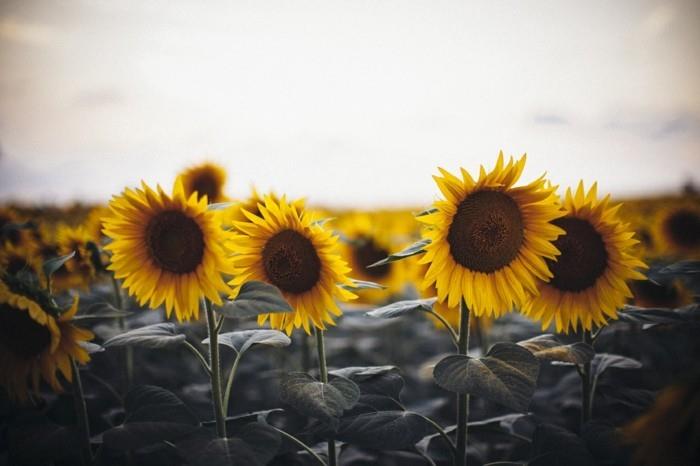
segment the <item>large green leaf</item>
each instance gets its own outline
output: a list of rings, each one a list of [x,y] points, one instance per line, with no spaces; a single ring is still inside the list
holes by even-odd
[[[526,411],[535,389],[539,368],[539,362],[528,350],[518,345],[510,343],[497,343],[491,349],[486,356],[478,359],[462,355],[455,355],[444,358],[436,365],[433,374],[438,385],[447,390],[458,393],[467,393],[485,398],[492,401],[522,412]]]
[[[617,314],[621,321],[645,324],[681,324],[691,322],[700,322],[700,304],[695,303],[678,309],[658,308],[647,308],[627,305]]]
[[[222,307],[216,308],[216,311],[230,318],[243,318],[254,317],[260,314],[290,312],[293,310],[278,288],[270,284],[258,281],[251,281],[243,284],[238,294],[234,300],[226,302]]]
[[[367,448],[381,450],[397,450],[406,448],[414,445],[425,436],[432,432],[434,428],[428,424],[422,416],[409,411],[393,410],[395,411],[385,411],[365,413],[341,420],[336,436],[337,440]]]
[[[131,312],[118,309],[109,303],[105,302],[99,302],[88,305],[85,309],[81,309],[80,313],[72,319],[78,321],[95,320],[130,317],[133,314]]]
[[[408,300],[395,302],[366,313],[366,315],[371,317],[387,319],[399,317],[406,314],[417,312],[430,312],[437,299],[433,297],[424,299]]]
[[[253,422],[244,425],[239,432],[235,432],[226,439],[215,438],[202,432],[178,442],[177,446],[179,451],[187,460],[187,464],[194,466],[263,466],[267,464],[274,458],[281,444],[280,434],[272,427],[263,423]]]
[[[584,364],[592,360],[595,354],[594,349],[589,345],[582,342],[578,342],[571,344],[565,344],[561,342],[552,334],[544,334],[516,343],[531,352],[536,357],[541,360],[564,362],[574,364]]]
[[[186,339],[186,335],[177,333],[177,329],[174,323],[159,323],[131,330],[125,333],[115,336],[108,340],[103,345],[104,347],[135,346],[150,348],[164,348],[178,346],[182,344]]]
[[[291,344],[291,339],[284,333],[276,330],[264,329],[253,329],[249,330],[223,333],[218,336],[218,340],[219,344],[232,348],[239,353],[243,353],[253,345],[263,345],[275,347],[283,347]],[[208,345],[209,343],[209,337],[201,342]]]
[[[412,256],[425,253],[426,252],[425,247],[431,243],[431,239],[424,239],[414,243],[406,248],[398,252],[391,254],[387,257],[368,266],[368,268],[376,267],[388,264],[389,263],[405,259]]]
[[[351,284],[344,284],[338,285],[342,288],[352,292],[370,289],[377,289],[379,290],[387,288],[380,284],[374,282],[361,280],[351,279]]]
[[[330,374],[341,376],[350,379],[358,385],[363,394],[372,394],[389,396],[397,401],[404,386],[404,381],[399,373],[399,369],[395,366],[369,366],[367,367],[348,367],[331,371]]]
[[[50,277],[68,261],[74,257],[76,253],[75,250],[69,254],[62,256],[49,259],[42,264],[43,271],[46,277]]]
[[[353,407],[360,396],[360,390],[356,384],[347,378],[337,376],[327,383],[323,383],[302,372],[293,372],[286,375],[282,380],[280,387],[280,399],[294,408],[302,414],[319,419],[333,426],[337,425],[339,417],[347,410]]]

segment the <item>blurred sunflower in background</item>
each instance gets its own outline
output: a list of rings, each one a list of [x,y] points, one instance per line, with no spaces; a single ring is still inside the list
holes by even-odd
[[[700,258],[700,203],[691,199],[687,199],[660,210],[656,219],[654,232],[660,248],[663,253],[673,256],[682,256],[688,259]]]
[[[32,236],[30,232],[27,228],[19,228],[19,225],[25,222],[25,218],[18,214],[15,210],[10,208],[0,207],[0,245],[8,242],[14,246],[29,248],[33,246]]]
[[[542,176],[528,185],[514,187],[524,169],[526,156],[514,161],[512,157],[506,165],[500,152],[495,168],[489,173],[481,166],[479,178],[475,181],[466,170],[461,169],[461,179],[440,168],[441,176],[433,176],[445,199],[435,202],[435,211],[417,218],[427,226],[424,236],[431,241],[419,263],[430,264],[423,282],[423,289],[435,285],[439,302],[446,302],[449,309],[458,306],[462,298],[475,316],[487,315],[497,317],[523,304],[529,295],[537,291],[536,279],[547,281],[552,275],[544,259],[554,259],[558,252],[552,242],[564,231],[550,222],[561,216],[555,191]]]
[[[8,242],[4,246],[0,247],[0,270],[12,275],[17,275],[25,272],[31,274],[39,280],[43,275],[41,258],[32,250],[19,246],[15,246]]]
[[[547,261],[552,277],[548,282],[539,281],[539,292],[530,299],[523,308],[524,314],[541,321],[543,330],[554,320],[558,332],[568,333],[570,328],[577,329],[580,322],[583,329],[591,330],[593,325],[602,326],[606,324],[607,319],[616,319],[618,311],[632,295],[626,280],[645,280],[644,276],[636,269],[645,269],[646,265],[632,254],[637,241],[628,224],[622,223],[616,215],[620,205],[610,206],[610,195],[601,200],[597,199],[597,184],[593,185],[586,194],[582,181],[574,194],[569,187],[566,193],[563,206],[566,215],[552,222],[566,232],[553,243],[562,252],[556,259]]]
[[[244,282],[255,280],[268,282],[280,289],[294,311],[287,313],[262,314],[258,321],[261,326],[269,319],[272,328],[283,330],[289,335],[296,328],[303,327],[307,333],[311,333],[311,327],[325,329],[327,324],[334,325],[333,316],[342,315],[335,299],[343,301],[351,300],[356,296],[338,285],[351,285],[347,274],[350,270],[337,251],[338,238],[310,218],[305,211],[297,208],[298,202],[288,202],[283,196],[277,201],[270,196],[266,196],[263,203],[258,204],[259,215],[244,211],[248,221],[235,223],[235,227],[242,233],[235,236],[232,242],[234,272],[234,278],[230,283],[235,298]]]
[[[70,322],[79,307],[77,297],[69,309],[64,311],[56,307],[48,295],[30,287],[15,278],[5,274],[0,277],[0,386],[4,387],[12,398],[20,400],[27,400],[29,393],[28,389],[30,382],[34,392],[38,392],[40,378],[44,379],[54,391],[59,392],[63,389],[57,377],[57,372],[61,373],[66,380],[72,382],[71,358],[84,365],[91,359],[86,351],[80,344],[93,338],[92,332],[75,326]]]
[[[82,227],[78,227],[74,228],[66,225],[59,225],[56,233],[57,251],[59,256],[64,256],[73,253],[75,253],[72,259],[66,262],[64,266],[69,274],[73,275],[72,286],[86,290],[94,282],[97,277],[97,269],[94,256],[94,243],[90,234]],[[92,248],[90,245],[91,241],[93,244]]]
[[[407,238],[394,228],[390,215],[381,213],[354,212],[343,213],[337,220],[333,222],[342,236],[340,251],[345,261],[350,265],[354,277],[361,280],[374,282],[382,285],[386,288],[379,290],[364,290],[359,299],[362,303],[382,303],[391,297],[400,293],[407,283],[407,268],[404,261],[393,262],[383,265],[369,268],[368,266],[377,262],[387,257],[391,251],[399,249],[407,244]]]
[[[210,204],[223,202],[227,200],[224,190],[227,178],[226,170],[222,167],[213,163],[207,162],[189,168],[183,171],[180,175],[185,194],[189,198],[193,193],[197,193],[198,200],[205,196]]]
[[[666,282],[644,280],[642,281],[635,281],[630,284],[633,296],[632,301],[634,305],[642,307],[653,308],[678,308],[693,303],[693,294],[681,281],[677,280]]]
[[[139,300],[140,305],[148,304],[153,310],[164,303],[168,318],[174,309],[178,321],[184,321],[199,317],[200,299],[205,297],[217,305],[223,304],[219,293],[230,291],[221,275],[231,271],[223,245],[229,233],[220,228],[214,214],[207,209],[207,199],[193,194],[187,197],[180,179],[175,184],[172,197],[165,193],[159,185],[156,192],[142,181],[142,189],[126,189],[122,195],[114,197],[110,202],[110,213],[103,220],[105,234],[113,241],[104,248],[112,253],[111,262],[108,269],[114,271],[115,277],[124,280],[122,286]]]

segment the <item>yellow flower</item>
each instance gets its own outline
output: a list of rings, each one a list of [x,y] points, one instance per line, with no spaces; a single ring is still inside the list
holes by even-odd
[[[64,256],[74,252],[75,256],[66,262],[64,266],[69,274],[73,275],[73,280],[70,280],[73,285],[80,288],[85,289],[96,279],[96,268],[93,261],[92,252],[88,247],[88,243],[93,240],[86,230],[82,227],[73,228],[66,225],[59,225],[56,233],[59,256]]]
[[[103,221],[105,234],[113,240],[104,248],[112,252],[111,263],[108,269],[114,271],[116,279],[124,279],[122,286],[139,299],[140,306],[149,303],[150,308],[156,308],[164,303],[168,318],[174,308],[178,321],[188,320],[199,317],[199,301],[204,296],[216,304],[223,304],[219,293],[230,291],[220,274],[230,272],[223,245],[228,233],[221,229],[212,212],[208,211],[206,198],[197,199],[196,193],[186,198],[181,182],[176,181],[172,196],[167,195],[159,185],[156,192],[142,182],[142,189],[126,189],[122,195],[114,197],[110,203],[111,212]]]
[[[223,167],[213,163],[205,163],[189,168],[180,174],[186,196],[189,197],[196,192],[199,198],[206,196],[209,203],[218,203],[226,201],[227,198],[224,193],[224,188],[227,176],[226,171]]]
[[[0,278],[0,385],[6,388],[11,397],[21,400],[27,399],[29,382],[31,381],[33,389],[37,393],[41,377],[57,392],[63,391],[57,376],[58,370],[68,381],[72,381],[71,358],[82,364],[87,363],[90,358],[87,352],[79,343],[93,339],[93,332],[74,326],[70,321],[77,311],[78,299],[76,298],[69,310],[59,314],[45,295],[25,293],[27,287],[19,287],[9,278]]]
[[[580,322],[583,329],[591,330],[593,325],[602,326],[606,324],[607,319],[617,319],[617,312],[632,295],[626,281],[632,279],[645,279],[636,269],[647,268],[645,264],[631,254],[638,241],[633,238],[634,234],[626,224],[620,222],[616,215],[619,205],[610,206],[610,195],[598,201],[596,183],[586,194],[582,181],[574,194],[568,188],[564,203],[565,216],[553,222],[566,232],[556,240],[555,245],[562,253],[555,261],[547,261],[553,276],[548,283],[539,282],[539,294],[532,298],[523,309],[524,313],[537,320],[541,320],[543,330],[554,320],[558,332],[568,332],[570,328],[577,329]]]
[[[697,200],[687,199],[661,210],[657,216],[655,226],[655,236],[663,252],[667,254],[681,256],[685,259],[693,259],[700,258],[700,204]]]
[[[272,327],[291,333],[294,328],[303,327],[308,334],[312,326],[319,329],[325,329],[327,324],[334,325],[333,315],[338,316],[342,313],[335,301],[354,299],[354,295],[338,285],[351,284],[346,275],[350,270],[337,252],[337,237],[318,224],[314,224],[306,213],[297,209],[295,202],[287,202],[284,196],[277,202],[270,196],[266,196],[263,204],[258,205],[259,215],[244,211],[249,222],[235,222],[235,227],[243,233],[236,235],[232,243],[234,271],[234,278],[230,283],[234,289],[233,296],[237,295],[242,285],[248,281],[255,280],[268,282],[280,289],[294,311],[287,313],[266,314],[259,316],[259,324],[263,324],[269,319]]]
[[[43,275],[42,266],[42,260],[34,251],[20,246],[17,247],[8,242],[4,246],[0,246],[0,271],[3,271],[10,275],[16,275],[21,272],[26,272],[30,273],[40,280]]]
[[[434,203],[436,211],[417,218],[429,227],[423,235],[431,241],[419,263],[430,265],[423,282],[423,289],[435,284],[439,301],[444,302],[451,308],[458,306],[462,298],[476,317],[485,315],[497,317],[523,304],[529,295],[537,291],[536,279],[547,280],[552,276],[544,259],[552,259],[559,253],[552,243],[563,230],[549,223],[560,215],[555,192],[542,177],[527,185],[515,187],[525,165],[526,156],[516,162],[511,158],[506,166],[501,152],[495,168],[489,173],[481,166],[479,179],[474,180],[466,170],[461,170],[462,180],[440,168],[441,175],[434,178],[445,198]]]

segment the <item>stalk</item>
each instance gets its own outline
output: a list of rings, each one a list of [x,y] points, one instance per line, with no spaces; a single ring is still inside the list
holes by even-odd
[[[221,381],[221,371],[218,341],[217,322],[213,310],[211,302],[206,298],[204,299],[209,341],[209,364],[211,371],[210,379],[211,383],[214,415],[215,415],[217,435],[221,438],[227,438],[224,412],[222,404]]]
[[[590,361],[584,364],[583,364],[579,372],[581,379],[582,400],[581,417],[581,429],[592,418],[592,414],[593,396],[591,384],[591,364]],[[583,330],[582,338],[582,342],[591,345],[593,340],[590,330]]]
[[[457,466],[466,466],[467,460],[468,422],[469,408],[469,394],[458,394],[457,403],[457,421],[456,442],[457,454],[455,464]],[[470,313],[466,303],[462,298],[460,306],[460,322],[458,346],[458,354],[468,356],[469,338],[469,323]]]
[[[126,383],[125,392],[133,385],[133,348],[127,345],[124,349],[124,368],[125,372],[124,375]],[[113,274],[111,278],[115,302],[115,306],[118,310],[123,311],[123,300],[119,284]],[[124,333],[128,330],[128,326],[125,317],[118,317],[118,324],[121,332]]]
[[[74,359],[71,358],[71,364],[73,376],[73,394],[74,404],[78,425],[78,430],[83,444],[81,450],[81,455],[83,466],[90,466],[93,464],[87,408],[81,379],[78,367]]]
[[[324,338],[324,331],[319,329],[314,329],[319,362],[319,368],[321,383],[328,384],[328,374],[326,362]],[[328,462],[329,466],[336,466],[336,452],[334,439],[331,436],[328,440]]]

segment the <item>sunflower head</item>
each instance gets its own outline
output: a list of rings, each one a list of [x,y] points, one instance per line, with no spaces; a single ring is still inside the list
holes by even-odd
[[[0,386],[5,387],[11,397],[20,400],[26,400],[28,396],[28,389],[30,382],[36,393],[41,377],[57,392],[61,391],[62,387],[57,377],[59,371],[68,381],[72,380],[70,358],[74,359],[84,365],[90,359],[86,350],[80,346],[80,342],[92,340],[93,336],[91,332],[74,326],[70,321],[77,311],[78,303],[77,297],[70,308],[66,310],[58,308],[47,294],[18,279],[5,274],[0,279]]]
[[[700,258],[700,203],[689,200],[685,200],[660,211],[657,217],[655,229],[656,236],[664,253],[672,255],[679,255],[685,258]]]
[[[269,319],[272,327],[291,333],[294,328],[303,327],[308,334],[312,328],[325,329],[327,324],[334,325],[333,315],[338,316],[342,313],[335,300],[348,300],[356,297],[338,285],[351,283],[346,275],[350,270],[336,251],[338,238],[318,224],[313,223],[306,213],[297,209],[297,202],[288,202],[284,196],[277,201],[270,196],[266,196],[263,203],[258,205],[259,215],[244,211],[248,221],[235,223],[235,227],[241,232],[232,240],[234,279],[230,282],[235,297],[245,282],[255,280],[268,282],[280,289],[294,311],[287,313],[261,315],[258,322],[262,325]]]
[[[574,195],[571,189],[567,190],[563,208],[566,215],[552,222],[566,232],[555,241],[555,246],[562,252],[556,259],[547,261],[552,276],[549,282],[539,281],[539,294],[531,298],[523,309],[527,315],[541,321],[544,330],[554,319],[558,332],[568,332],[570,328],[576,330],[580,322],[583,329],[591,330],[593,325],[604,326],[608,318],[617,319],[617,312],[632,295],[626,281],[633,279],[643,280],[644,276],[636,269],[646,268],[645,264],[633,255],[637,242],[628,224],[620,222],[616,214],[620,205],[610,206],[610,195],[599,201],[597,197],[597,187],[595,183],[587,193],[581,181]]]
[[[225,169],[219,165],[209,162],[194,166],[182,172],[179,176],[181,178],[185,194],[188,197],[197,192],[198,199],[206,196],[209,203],[216,203],[223,202],[227,199],[224,193],[224,187],[226,183],[227,174]]]
[[[22,274],[29,274],[37,279],[41,279],[43,274],[41,258],[37,255],[33,249],[28,249],[21,246],[14,246],[9,242],[0,247],[0,273],[5,273],[16,276]]]
[[[645,280],[643,281],[635,281],[631,283],[631,288],[634,296],[633,303],[637,306],[651,308],[677,308],[693,303],[693,293],[680,281],[676,280],[668,282]]]
[[[536,280],[547,280],[552,277],[544,260],[554,259],[558,252],[552,243],[563,230],[549,222],[561,215],[555,190],[542,177],[526,185],[515,187],[525,165],[526,156],[516,161],[511,157],[506,165],[500,152],[495,168],[488,173],[482,166],[476,181],[465,169],[461,170],[461,179],[442,169],[441,175],[434,178],[445,199],[435,202],[435,212],[417,218],[427,226],[424,236],[431,241],[419,263],[430,264],[422,285],[425,289],[435,284],[439,302],[447,302],[448,307],[455,308],[462,299],[476,316],[488,315],[497,317],[523,304],[529,294],[536,292]]]
[[[64,266],[69,274],[73,275],[72,283],[76,286],[85,289],[96,279],[97,269],[94,254],[95,248],[91,235],[82,227],[75,228],[65,225],[58,225],[56,236],[59,256],[64,256],[74,252],[75,254]]]
[[[156,192],[143,182],[142,189],[126,189],[122,195],[114,197],[110,203],[110,214],[103,219],[104,233],[113,240],[104,248],[112,252],[111,263],[107,269],[114,271],[115,277],[124,280],[122,286],[138,299],[141,305],[147,304],[154,309],[165,303],[167,316],[174,310],[178,321],[198,318],[200,298],[205,297],[218,305],[223,304],[219,293],[230,291],[222,278],[222,273],[230,273],[230,268],[223,245],[229,234],[221,228],[213,212],[208,211],[206,198],[197,198],[195,192],[187,198],[181,183],[177,180],[172,195],[166,194],[159,185]]]

